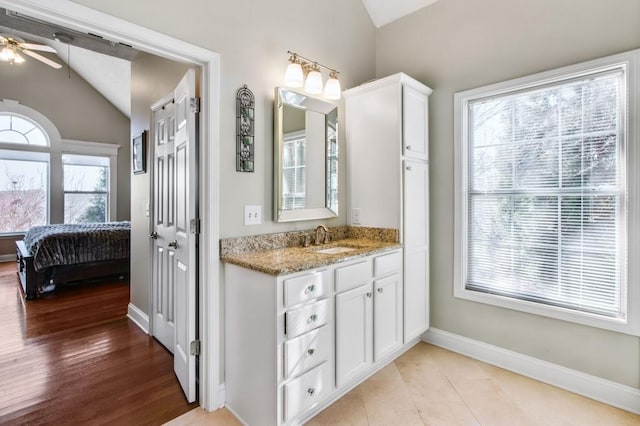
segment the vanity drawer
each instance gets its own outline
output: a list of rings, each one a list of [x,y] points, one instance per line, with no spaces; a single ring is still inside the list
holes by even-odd
[[[329,326],[323,326],[315,330],[302,335],[284,343],[284,370],[285,378],[292,377],[329,359],[330,351],[331,347]]]
[[[324,297],[328,295],[330,284],[330,280],[326,278],[327,270],[320,272],[315,272],[284,280],[283,284],[284,290],[284,304],[286,308],[315,298]]]
[[[372,269],[370,260],[365,261],[338,268],[335,270],[336,292],[343,292],[364,284],[372,278]]]
[[[379,256],[374,259],[374,276],[379,277],[400,271],[402,267],[402,259],[400,251],[396,251],[396,252],[384,255]]]
[[[302,334],[326,324],[329,318],[329,303],[327,299],[324,299],[311,304],[285,313],[285,326],[286,334],[289,339],[296,337]]]
[[[284,409],[285,417],[284,421],[287,422],[293,419],[301,413],[312,407],[320,401],[331,388],[331,378],[329,372],[328,364],[326,362],[286,384],[283,389],[284,395]]]

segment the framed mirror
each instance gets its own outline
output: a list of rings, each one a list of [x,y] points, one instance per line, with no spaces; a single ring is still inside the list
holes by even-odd
[[[330,103],[282,88],[275,89],[274,115],[274,222],[284,222],[329,218],[338,216],[338,135],[337,106]]]

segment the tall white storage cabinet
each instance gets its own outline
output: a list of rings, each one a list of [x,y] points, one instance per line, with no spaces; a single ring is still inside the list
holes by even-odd
[[[428,180],[428,97],[433,92],[430,88],[403,73],[399,73],[344,91],[345,106],[347,165],[347,179],[349,206],[348,218],[350,225],[371,227],[394,228],[399,230],[404,252],[403,302],[404,306],[403,330],[405,343],[418,336],[429,328],[429,203]]]

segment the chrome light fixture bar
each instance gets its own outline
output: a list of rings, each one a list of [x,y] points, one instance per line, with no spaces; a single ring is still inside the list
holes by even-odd
[[[336,100],[341,98],[341,87],[338,78],[339,71],[304,57],[294,52],[288,51],[289,56],[289,62],[285,74],[285,84],[287,87],[298,88],[303,87],[307,93],[317,95],[324,93],[324,98],[331,100]],[[321,72],[321,67],[329,71],[328,79],[323,90],[323,78]]]

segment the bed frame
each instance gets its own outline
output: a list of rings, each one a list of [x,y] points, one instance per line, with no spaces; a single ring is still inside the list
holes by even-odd
[[[130,263],[129,258],[114,260],[67,265],[59,265],[50,267],[40,271],[35,270],[33,264],[33,256],[29,251],[23,241],[16,241],[16,247],[18,274],[24,294],[25,298],[29,300],[34,299],[38,296],[39,290],[51,284],[55,284],[67,282],[110,277],[117,277],[123,279],[129,276],[130,268]]]

